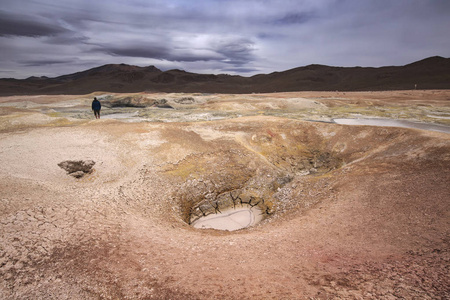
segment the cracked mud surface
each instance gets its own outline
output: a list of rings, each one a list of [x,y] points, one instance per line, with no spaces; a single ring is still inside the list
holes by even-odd
[[[3,108],[0,139],[0,299],[259,299],[449,299],[449,286],[450,134],[410,129],[316,123],[271,116],[252,116],[207,122],[129,123],[113,120],[48,120],[24,117],[25,112],[17,108]],[[261,223],[248,229],[232,232],[195,229],[187,224],[194,208],[211,209],[226,202],[229,207],[238,197],[245,202],[255,203],[263,200],[270,213]],[[95,161],[92,171],[77,180],[57,165],[64,161]],[[434,105],[434,110],[448,110],[448,104],[424,98],[413,105]],[[401,105],[404,100],[393,97],[390,106]]]

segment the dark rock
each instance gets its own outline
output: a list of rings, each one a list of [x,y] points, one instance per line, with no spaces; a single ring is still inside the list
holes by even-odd
[[[64,161],[58,164],[58,166],[65,170],[68,174],[76,178],[80,178],[84,176],[84,175],[92,172],[93,171],[92,167],[95,165],[95,161],[90,160],[82,161],[84,160],[73,161],[67,160],[69,161]]]
[[[159,108],[174,109],[174,107],[173,107],[168,104],[162,104],[161,105],[157,105],[155,106]]]
[[[181,97],[183,98],[175,99],[174,98],[174,102],[175,102],[179,104],[191,104],[195,103],[195,99],[192,97]]]
[[[158,99],[157,101],[156,99],[154,106],[159,107],[157,108],[162,108],[175,109],[170,105],[169,105],[167,100],[165,99]]]
[[[149,99],[141,96],[129,96],[125,97],[113,99],[101,102],[106,107],[112,108],[123,107],[130,107],[143,108],[151,106],[155,104],[157,102],[153,99]]]

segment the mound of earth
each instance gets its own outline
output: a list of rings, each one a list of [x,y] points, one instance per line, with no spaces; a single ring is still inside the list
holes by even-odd
[[[0,299],[340,299],[445,299],[450,297],[449,285],[450,135],[445,133],[395,127],[351,126],[260,115],[204,122],[139,122],[129,123],[111,119],[43,123],[39,126],[23,123],[24,107],[11,109],[5,106],[0,117],[0,188]],[[195,228],[191,225],[199,214],[214,216],[215,210],[243,204],[257,207],[266,214],[260,223],[242,230],[232,231]],[[76,179],[66,173],[75,170],[83,172],[85,176]],[[51,101],[52,108],[62,109],[68,102]],[[281,95],[271,95],[273,103],[282,104]],[[435,100],[420,100],[421,104],[436,105]],[[365,93],[362,98],[348,101],[372,101]],[[84,172],[84,166],[94,166],[95,172]],[[66,162],[71,158],[85,158],[81,161]],[[342,99],[335,99],[328,103],[338,105]],[[231,106],[232,96],[223,96]],[[398,112],[390,105],[382,108]],[[257,105],[269,105],[267,99]]]

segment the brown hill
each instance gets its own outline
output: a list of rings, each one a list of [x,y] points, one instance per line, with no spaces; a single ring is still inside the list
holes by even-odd
[[[450,89],[450,58],[435,56],[403,66],[392,66],[376,68],[368,67],[334,67],[314,64],[285,71],[268,74],[261,74],[250,77],[234,76],[223,74],[198,74],[175,69],[164,72],[153,66],[143,67],[111,64],[76,73],[53,78],[41,77],[31,77],[23,80],[13,79],[0,79],[0,95],[53,94],[84,94],[96,91],[119,92],[140,92],[144,91],[175,92],[238,93],[300,91],[334,91],[398,90],[418,88],[423,89]]]

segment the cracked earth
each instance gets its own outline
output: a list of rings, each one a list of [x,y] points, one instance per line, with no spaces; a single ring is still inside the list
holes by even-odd
[[[69,96],[32,98],[34,105],[22,104],[30,99],[3,97],[0,118],[0,299],[446,299],[450,298],[449,282],[450,135],[446,133],[394,127],[352,126],[306,121],[298,114],[294,119],[272,107],[295,97],[296,108],[289,108],[291,115],[301,109],[298,97],[305,97],[303,114],[307,109],[326,111],[332,117],[342,116],[342,110],[351,111],[377,101],[376,111],[398,112],[400,108],[408,115],[418,114],[414,121],[424,121],[424,116],[430,114],[443,116],[441,124],[446,124],[445,116],[449,108],[449,92],[431,91],[413,95],[410,102],[402,93],[347,94],[348,100],[331,97],[326,93],[292,95],[278,94],[263,97],[264,108],[253,99],[236,101],[237,96],[215,95],[212,101],[202,100],[182,113],[174,107],[174,122],[127,122],[118,118],[94,120],[93,116],[85,117],[83,103]],[[216,213],[218,208],[235,206],[237,201],[260,206],[267,214],[266,218],[255,226],[233,232],[194,228],[188,224],[199,215]],[[181,114],[203,113],[202,104],[220,106],[221,100],[227,109],[234,105],[239,108],[228,112],[232,117],[219,120],[179,120]],[[88,169],[64,169],[58,165],[68,160]],[[141,114],[159,114],[158,107]],[[47,111],[50,105],[61,114]],[[260,109],[272,110],[261,115]],[[81,172],[79,178],[69,173]],[[167,118],[168,111],[160,111]]]

